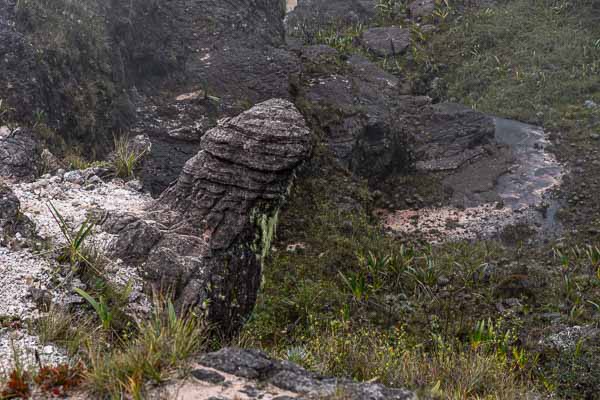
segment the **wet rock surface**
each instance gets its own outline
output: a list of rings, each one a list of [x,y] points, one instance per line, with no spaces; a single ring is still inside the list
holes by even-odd
[[[471,131],[471,151],[458,152],[452,157],[452,143],[445,144],[443,148],[448,149],[450,157],[433,156],[427,164],[422,164],[421,168],[441,171],[440,185],[445,188],[448,205],[443,207],[423,207],[419,209],[406,209],[390,213],[381,210],[386,225],[392,230],[408,234],[423,234],[427,240],[436,241],[456,240],[504,236],[503,229],[512,226],[529,226],[532,232],[541,232],[545,238],[558,236],[562,230],[554,217],[559,204],[551,192],[560,185],[565,169],[546,148],[549,144],[546,133],[538,127],[499,118],[484,117],[494,124],[494,135],[490,138],[489,129],[475,129]],[[427,145],[427,149],[435,154],[436,145]],[[460,136],[454,136],[454,143],[460,143]]]
[[[119,236],[113,245],[113,254],[139,264],[150,282],[159,287],[173,291],[181,307],[198,306],[207,307],[208,317],[226,330],[235,330],[254,305],[260,279],[260,252],[268,250],[268,229],[291,182],[294,171],[309,155],[311,147],[310,135],[303,118],[292,104],[284,100],[274,99],[260,104],[234,118],[221,120],[216,127],[203,136],[198,154],[187,162],[176,184],[163,193],[151,210],[140,218],[129,215],[111,215],[104,224],[104,230]]]
[[[377,383],[357,383],[349,380],[328,378],[310,372],[290,362],[273,360],[261,351],[235,348],[225,348],[219,351],[200,356],[193,366],[192,377],[182,382],[170,385],[155,394],[153,398],[164,396],[175,399],[217,399],[233,398],[246,399],[250,398],[277,399],[319,399],[342,394],[346,400],[405,400],[418,398],[414,393],[406,390],[387,388]]]

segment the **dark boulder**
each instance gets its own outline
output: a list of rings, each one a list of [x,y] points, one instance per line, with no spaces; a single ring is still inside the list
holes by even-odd
[[[389,57],[404,53],[410,45],[411,35],[409,29],[392,26],[393,27],[381,27],[371,28],[363,32],[360,39],[363,46],[374,55],[380,57]]]
[[[209,319],[218,324],[227,333],[237,329],[253,308],[260,282],[261,259],[268,251],[276,222],[278,210],[291,184],[295,170],[310,155],[311,143],[310,133],[302,116],[290,102],[278,98],[262,103],[236,117],[220,120],[217,127],[207,132],[202,139],[199,152],[187,162],[176,184],[164,192],[144,218],[110,216],[104,224],[106,230],[119,236],[113,246],[114,255],[139,264],[151,285],[173,291],[180,307],[200,307],[206,311]]]
[[[408,149],[404,142],[404,133],[396,128],[394,108],[397,104],[403,82],[397,77],[382,70],[378,66],[357,55],[343,60],[340,55],[332,62],[334,50],[325,46],[310,46],[302,49],[301,57],[303,69],[301,79],[296,84],[296,102],[308,118],[312,128],[321,134],[323,141],[328,144],[337,158],[343,165],[359,175],[376,176],[401,170],[407,166],[409,154]],[[315,65],[315,60],[322,60],[321,64]]]
[[[419,171],[437,171],[457,169],[464,164],[484,154],[486,145],[492,145],[495,141],[495,126],[493,118],[462,105],[450,103],[441,103],[424,108],[421,112],[421,119],[418,129],[418,134],[414,135],[414,151],[417,162],[416,166]]]
[[[42,150],[34,136],[30,130],[17,128],[12,130],[4,126],[0,126],[0,177],[29,181],[34,179],[38,173],[41,163],[41,158]]]

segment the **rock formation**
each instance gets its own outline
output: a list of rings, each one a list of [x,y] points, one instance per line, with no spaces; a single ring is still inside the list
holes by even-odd
[[[113,247],[114,254],[128,261],[139,263],[148,280],[158,287],[173,291],[180,307],[199,306],[205,309],[210,320],[217,323],[227,332],[237,329],[253,308],[260,282],[261,258],[269,249],[276,222],[278,209],[292,181],[295,169],[310,155],[311,137],[303,118],[292,104],[284,100],[274,99],[260,104],[234,118],[221,120],[218,125],[203,136],[198,154],[187,162],[176,184],[164,192],[144,218],[114,215],[109,216],[103,226],[108,232],[118,235]]]

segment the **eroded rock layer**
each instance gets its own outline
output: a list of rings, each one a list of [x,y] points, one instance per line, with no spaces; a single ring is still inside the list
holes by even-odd
[[[173,291],[180,307],[201,306],[206,310],[210,320],[217,323],[227,332],[236,329],[253,308],[260,281],[261,256],[269,247],[278,209],[291,183],[295,169],[309,156],[311,147],[310,133],[302,116],[292,104],[285,100],[275,99],[260,104],[235,118],[221,120],[218,125],[203,137],[198,154],[187,162],[176,184],[167,190],[143,218],[111,214],[103,225],[109,233],[119,234],[112,249],[117,256],[140,264],[149,281],[157,287]]]

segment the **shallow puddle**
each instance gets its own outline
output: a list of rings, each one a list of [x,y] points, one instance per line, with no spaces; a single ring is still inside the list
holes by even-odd
[[[465,208],[449,207],[400,210],[392,211],[380,210],[379,214],[385,226],[395,233],[405,236],[414,234],[433,242],[438,242],[492,237],[509,225],[520,224],[527,224],[550,235],[558,231],[559,227],[554,218],[559,204],[553,199],[552,191],[560,185],[564,171],[554,156],[545,149],[550,144],[544,131],[538,127],[500,118],[495,118],[496,130],[496,141],[509,147],[513,162],[497,180],[493,189],[500,201]]]

